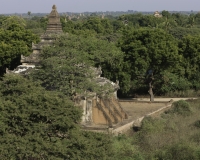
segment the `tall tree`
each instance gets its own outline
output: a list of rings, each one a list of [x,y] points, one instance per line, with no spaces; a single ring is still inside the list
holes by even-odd
[[[158,29],[141,29],[137,30],[126,31],[123,36],[119,44],[122,50],[125,54],[124,58],[125,66],[128,66],[124,72],[130,75],[130,82],[128,85],[131,92],[131,88],[134,90],[140,86],[142,87],[141,78],[146,76],[149,87],[149,92],[152,98],[153,96],[151,90],[153,87],[153,75],[154,77],[154,83],[156,80],[155,76],[161,73],[166,70],[168,70],[172,72],[176,72],[176,69],[179,68],[179,63],[182,58],[178,53],[178,48],[177,41],[173,37],[162,30]]]
[[[29,17],[29,20],[31,16],[31,12],[29,10],[27,13]]]

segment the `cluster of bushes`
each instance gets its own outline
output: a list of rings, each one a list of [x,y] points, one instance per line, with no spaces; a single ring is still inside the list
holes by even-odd
[[[179,100],[181,101],[174,102],[171,109],[162,114],[160,118],[147,117],[143,120],[139,131],[135,133],[128,137],[125,137],[127,144],[130,143],[135,147],[140,154],[143,159],[151,159],[182,160],[186,160],[191,159],[196,160],[200,159],[200,146],[199,148],[200,140],[200,133],[199,135],[200,127],[200,122],[199,115],[200,111],[199,106],[199,100],[192,101],[186,102],[188,101]]]

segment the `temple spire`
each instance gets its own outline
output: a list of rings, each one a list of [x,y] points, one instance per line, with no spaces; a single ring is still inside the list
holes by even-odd
[[[60,21],[60,17],[57,11],[57,9],[56,5],[53,5],[52,8],[52,10],[48,17],[49,20],[48,21],[46,32],[47,33],[58,33],[63,32],[62,30],[62,26]]]

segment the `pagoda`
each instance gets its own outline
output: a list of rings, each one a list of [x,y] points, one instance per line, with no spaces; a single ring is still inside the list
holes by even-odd
[[[42,41],[37,44],[32,43],[32,50],[33,50],[32,54],[27,57],[21,55],[21,60],[22,66],[28,68],[26,67],[32,66],[32,68],[39,64],[40,61],[39,56],[43,46],[51,45],[53,41],[54,41],[56,36],[58,36],[63,33],[62,26],[60,21],[60,17],[57,11],[57,9],[56,5],[53,5],[52,10],[48,17],[48,22],[47,27],[45,33],[40,36],[40,40]]]
[[[73,99],[76,105],[81,107],[83,111],[82,119],[81,124],[84,130],[91,130],[98,131],[96,130],[107,131],[112,132],[114,128],[120,126],[125,119],[128,120],[128,115],[122,107],[117,98],[117,91],[120,87],[118,81],[115,83],[107,79],[108,78],[101,77],[102,72],[101,67],[97,68],[91,67],[90,69],[94,76],[91,80],[95,82],[97,85],[102,86],[107,85],[112,87],[113,94],[111,94],[111,97],[99,97],[96,92],[87,91],[88,95],[89,96],[85,96],[85,94],[80,94],[80,95],[76,93],[73,97]],[[56,38],[56,36],[63,34],[62,27],[60,21],[60,17],[58,13],[55,5],[53,5],[52,10],[48,18],[48,22],[46,32],[40,37],[41,41],[37,44],[32,44],[33,53],[29,55],[31,56],[26,57],[22,55],[21,60],[22,65],[20,65],[13,71],[7,71],[7,73],[14,73],[18,74],[25,75],[29,74],[31,70],[40,66],[40,54],[43,47],[52,45]],[[108,91],[106,89],[105,93]]]
[[[53,4],[52,10],[48,17],[48,23],[47,25],[46,34],[51,33],[60,33],[64,32],[62,30],[62,26],[60,21],[60,17],[57,11],[57,7],[54,5]]]

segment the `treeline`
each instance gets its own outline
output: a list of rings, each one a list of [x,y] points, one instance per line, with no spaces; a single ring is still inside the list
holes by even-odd
[[[199,12],[196,14],[186,15],[178,13],[170,13],[167,11],[162,11],[160,18],[150,15],[135,14],[123,15],[119,17],[105,16],[104,18],[94,15],[87,17],[72,18],[70,21],[67,16],[61,16],[63,31],[76,36],[79,36],[80,41],[83,41],[82,45],[91,46],[89,52],[95,52],[96,56],[101,56],[101,63],[100,61],[94,64],[96,66],[102,66],[104,76],[114,81],[119,80],[121,88],[119,92],[119,96],[127,96],[141,94],[147,94],[149,80],[148,71],[150,70],[154,72],[153,90],[156,95],[170,95],[173,93],[177,96],[187,96],[191,94],[191,90],[198,91],[199,89],[199,59],[198,61],[199,52],[200,16]],[[38,28],[31,24],[32,23],[43,27],[37,27],[44,29],[47,22],[47,18],[32,17],[34,18],[28,20],[29,21],[27,28],[36,30],[34,29]],[[99,54],[96,50],[103,50],[110,47],[110,53],[106,51]],[[104,57],[112,57],[112,62]],[[98,46],[105,42],[107,45]],[[113,46],[116,46],[114,50]]]
[[[199,58],[200,24],[200,14],[185,15],[178,13],[170,13],[167,11],[162,11],[162,17],[156,17],[152,15],[133,14],[123,15],[119,17],[106,16],[103,18],[95,15],[70,19],[66,16],[61,16],[63,31],[68,33],[72,37],[77,37],[80,41],[79,47],[75,48],[78,52],[86,52],[89,56],[89,60],[93,61],[93,65],[97,67],[100,65],[103,71],[103,76],[114,81],[119,80],[120,86],[119,96],[131,96],[141,94],[147,94],[149,82],[149,73],[152,72],[154,76],[152,82],[155,95],[171,95],[172,92],[177,96],[187,96],[190,91],[199,91]],[[2,61],[1,63],[2,73],[7,67],[12,69],[19,64],[20,54],[26,55],[31,53],[30,47],[32,42],[38,42],[38,38],[31,36],[31,31],[37,35],[44,33],[48,20],[46,17],[32,17],[25,19],[17,17],[9,17],[1,16],[0,21],[1,26],[2,52]],[[24,47],[29,46],[28,52],[24,50],[20,50],[20,45],[16,45],[18,48],[16,55],[15,51],[8,49],[6,50],[13,53],[5,56],[3,43],[11,45],[11,38],[19,39],[18,35],[23,42]],[[24,31],[29,32],[28,39],[22,36]],[[18,26],[14,27],[7,27],[12,23]],[[69,38],[73,42],[78,40],[75,38]],[[3,34],[6,34],[7,39],[3,38]],[[11,34],[17,33],[14,37]],[[10,31],[10,34],[5,33]]]

